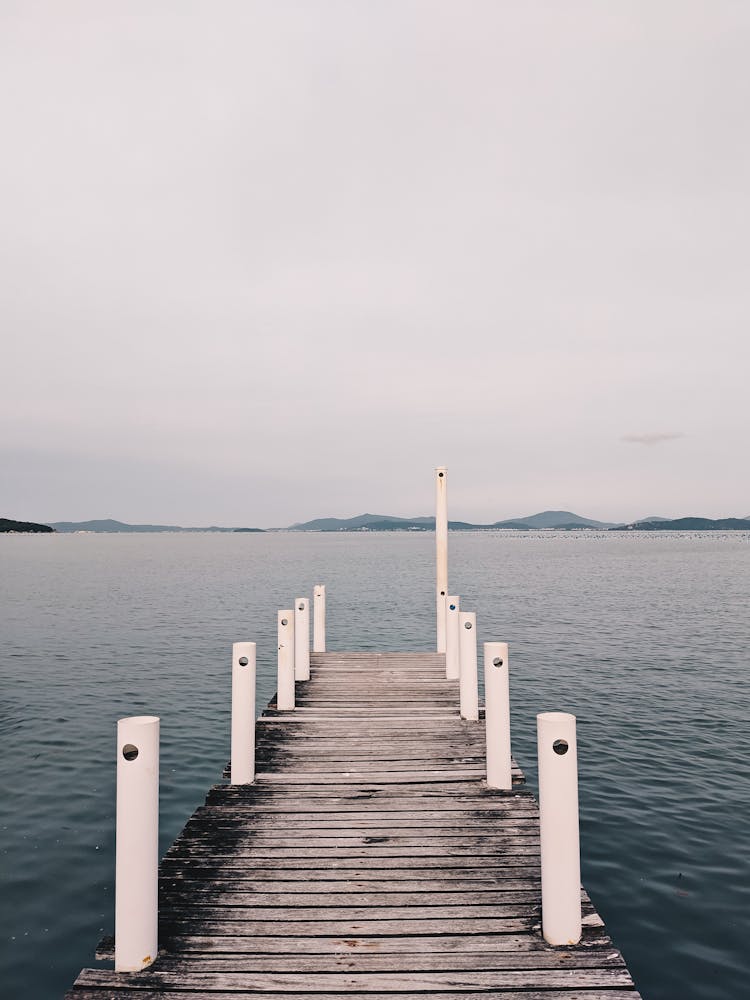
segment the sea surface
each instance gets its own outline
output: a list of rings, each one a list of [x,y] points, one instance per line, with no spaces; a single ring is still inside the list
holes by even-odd
[[[434,647],[434,534],[416,533],[301,534],[0,535],[0,995],[8,1000],[58,999],[92,957],[98,938],[113,929],[115,729],[118,717],[157,713],[161,724],[161,851],[165,851],[221,772],[229,752],[231,642],[254,639],[258,644],[259,706],[275,693],[276,613],[320,582],[327,584],[328,649],[426,650]],[[450,591],[461,595],[464,610],[477,610],[479,639],[510,642],[513,750],[531,785],[535,784],[535,713],[546,710],[571,711],[578,719],[583,880],[646,1000],[737,1000],[748,995],[750,976],[750,533],[711,533],[472,532],[450,534]]]

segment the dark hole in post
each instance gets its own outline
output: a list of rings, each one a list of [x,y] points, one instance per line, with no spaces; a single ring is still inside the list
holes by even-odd
[[[288,625],[288,619],[284,618],[281,620],[281,624],[284,626]]]
[[[301,611],[304,610],[304,605],[301,604],[297,609]]]
[[[492,662],[495,667],[501,667],[503,664],[503,659],[499,657],[495,657]]]
[[[456,608],[455,604],[452,604],[448,606],[451,611],[456,610]]]
[[[465,621],[464,626],[467,629],[471,629],[472,627],[472,626],[471,622],[466,622]]]
[[[563,755],[567,753],[569,746],[567,741],[563,739],[558,739],[553,742],[553,749],[555,753],[559,755]]]
[[[442,471],[438,473],[439,478],[443,478],[444,477],[444,473]]]
[[[445,591],[441,591],[440,594],[440,596],[445,596]]]
[[[247,666],[249,662],[249,661],[247,657],[244,656],[239,658],[239,665],[242,666]]]
[[[124,757],[127,761],[131,761],[136,759],[139,753],[138,749],[135,745],[131,744],[125,744],[122,751]]]

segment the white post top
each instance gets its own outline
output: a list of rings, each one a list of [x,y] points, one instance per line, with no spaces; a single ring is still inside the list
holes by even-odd
[[[126,761],[137,761],[137,768],[154,766],[154,761],[158,761],[158,749],[160,729],[160,717],[152,716],[133,716],[119,719],[117,723],[117,734],[118,752],[124,755]]]
[[[568,730],[571,725],[575,728],[576,718],[573,714],[561,712],[545,712],[537,714],[537,720],[539,727],[544,727],[545,731],[551,731],[556,728],[563,728]]]
[[[256,643],[253,641],[242,641],[233,643],[232,648],[232,653],[233,659],[238,661],[243,658],[248,658],[256,653]],[[247,664],[242,664],[240,665],[244,666]]]
[[[509,648],[507,642],[484,642],[484,651],[485,657],[490,659],[493,667],[499,668],[508,663]],[[497,659],[501,662],[497,663],[493,662]]]
[[[131,717],[126,717],[118,720],[118,726],[149,726],[159,722],[161,717],[153,716],[135,716]]]

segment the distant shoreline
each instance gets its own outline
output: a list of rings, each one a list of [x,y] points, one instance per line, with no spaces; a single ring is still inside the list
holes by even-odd
[[[122,529],[71,529],[60,531],[51,526],[29,522],[16,522],[0,518],[0,533],[11,534],[102,535],[184,535],[207,534],[305,534],[328,535],[355,534],[434,534],[434,527],[413,527],[387,526],[329,529],[313,528],[301,530],[296,528],[251,529],[213,528],[140,528],[136,526]],[[609,528],[577,526],[547,528],[523,527],[509,528],[475,525],[448,526],[452,532],[464,534],[481,533],[501,533],[510,535],[537,534],[589,534],[628,533],[685,532],[707,534],[721,532],[750,532],[750,519],[732,519],[712,521],[708,519],[689,518],[680,520],[687,523],[674,524],[666,522],[626,525]]]

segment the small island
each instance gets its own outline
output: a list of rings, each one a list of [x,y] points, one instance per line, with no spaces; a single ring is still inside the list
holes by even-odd
[[[54,533],[55,529],[50,526],[32,522],[18,521],[6,518],[0,518],[0,532],[11,533]]]

